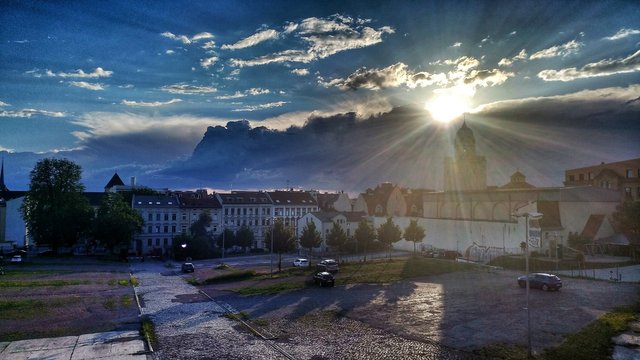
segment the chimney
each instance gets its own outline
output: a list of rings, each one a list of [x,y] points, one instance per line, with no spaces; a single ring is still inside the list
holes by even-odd
[[[136,178],[137,177],[133,176],[130,178],[131,188],[135,188],[136,186]]]

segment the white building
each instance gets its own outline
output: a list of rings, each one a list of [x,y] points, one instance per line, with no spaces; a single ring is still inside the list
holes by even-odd
[[[179,199],[175,196],[149,195],[134,195],[132,199],[132,208],[136,210],[142,217],[144,221],[144,225],[141,233],[135,236],[131,247],[137,254],[142,255],[152,254],[155,255],[165,255],[171,252],[174,237],[182,232],[179,227],[181,215]]]
[[[348,237],[352,237],[357,229],[360,222],[363,218],[368,218],[364,212],[349,212],[326,211],[321,212],[314,212],[308,213],[301,217],[298,223],[298,228],[296,234],[299,239],[308,223],[314,222],[316,229],[320,234],[322,242],[320,246],[313,249],[319,251],[328,251],[330,250],[326,242],[327,236],[333,227],[334,223],[338,224]]]

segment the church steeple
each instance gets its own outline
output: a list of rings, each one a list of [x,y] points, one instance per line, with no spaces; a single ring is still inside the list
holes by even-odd
[[[472,156],[476,156],[475,149],[475,139],[474,135],[472,131],[467,125],[465,120],[462,125],[458,130],[456,134],[455,143],[455,157],[458,158]]]
[[[9,191],[4,182],[4,159],[2,159],[2,163],[0,167],[0,191]]]

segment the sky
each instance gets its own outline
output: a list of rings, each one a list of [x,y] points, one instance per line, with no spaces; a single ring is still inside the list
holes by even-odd
[[[386,180],[407,187],[442,190],[444,158],[453,154],[452,139],[464,120],[475,133],[478,154],[486,156],[489,185],[504,185],[514,171],[522,171],[535,186],[562,186],[565,169],[640,157],[640,5],[633,1],[216,1],[67,1],[63,2],[7,1],[0,2],[0,157],[4,160],[5,183],[10,190],[28,190],[30,172],[38,160],[49,157],[68,158],[83,168],[83,181],[88,191],[100,191],[116,171],[127,184],[132,176],[140,184],[158,188],[185,189],[207,188],[219,191],[290,188],[345,191],[357,193]]]

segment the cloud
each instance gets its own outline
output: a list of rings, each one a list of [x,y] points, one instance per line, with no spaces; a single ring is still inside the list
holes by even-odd
[[[533,54],[529,58],[530,60],[546,58],[559,57],[565,57],[570,55],[575,54],[584,46],[584,43],[573,40],[569,42],[562,45],[553,46],[549,48],[539,51]]]
[[[576,67],[557,70],[544,70],[538,73],[538,77],[546,81],[572,81],[577,79],[586,78],[606,76],[640,71],[640,50],[625,58],[611,59],[602,60],[598,62],[586,64],[578,70]]]
[[[10,104],[0,101],[0,107],[3,107],[10,106]]]
[[[309,75],[309,70],[305,68],[297,68],[292,70],[291,69],[291,74],[292,73],[299,76],[305,76]]]
[[[462,45],[462,43],[461,42],[457,42],[453,44],[449,47],[461,47]]]
[[[100,83],[90,83],[83,81],[70,81],[69,84],[76,87],[87,89],[87,90],[98,91],[104,90],[104,84]]]
[[[203,68],[207,68],[207,69],[218,61],[220,59],[216,56],[212,56],[214,57],[204,58],[206,59],[201,59],[200,64]]]
[[[613,41],[625,38],[629,36],[636,35],[640,34],[640,30],[636,29],[622,28],[617,33],[613,35],[608,37],[604,37],[603,39]]]
[[[231,110],[233,112],[252,112],[260,110],[268,109],[278,107],[280,107],[288,103],[290,103],[286,101],[276,101],[278,102],[274,102],[256,105],[246,106],[242,108]]]
[[[170,50],[166,50],[165,53],[165,54],[170,55],[174,54],[175,52],[174,50],[168,49]]]
[[[498,66],[502,66],[505,67],[510,66],[517,61],[522,60],[526,60],[528,55],[525,49],[522,49],[518,54],[511,58],[504,58],[499,61]]]
[[[180,99],[175,98],[167,101],[162,102],[158,101],[152,102],[147,102],[139,101],[141,102],[136,101],[122,100],[121,104],[129,106],[155,107],[173,104],[176,103],[183,101]]]
[[[216,43],[213,41],[207,41],[209,42],[205,42],[202,46],[203,49],[212,49],[216,47]]]
[[[271,29],[267,29],[256,33],[233,44],[229,45],[228,44],[222,45],[221,49],[230,50],[234,50],[246,48],[254,46],[265,41],[276,39],[278,38],[278,31]]]
[[[104,70],[103,68],[99,67],[88,73],[87,73],[81,69],[79,69],[74,72],[61,72],[55,73],[49,69],[45,71],[46,76],[51,77],[74,78],[93,78],[110,77],[113,73],[113,71]]]
[[[470,85],[474,87],[482,87],[497,86],[502,84],[507,81],[507,79],[514,76],[514,73],[508,72],[503,71],[498,69],[493,69],[491,70],[472,70],[465,76],[464,81],[465,85]]]
[[[29,118],[33,116],[41,116],[54,117],[58,118],[59,117],[64,117],[68,115],[63,112],[55,112],[43,110],[31,109],[23,109],[18,111],[0,111],[0,117],[12,117]]]
[[[242,98],[242,97],[259,95],[268,94],[271,92],[269,89],[256,88],[253,88],[246,90],[243,92],[237,91],[233,94],[229,95],[226,95],[216,96],[216,99],[224,100]]]
[[[172,85],[167,85],[162,87],[161,90],[171,93],[178,94],[204,94],[217,92],[217,89],[213,87],[202,86],[198,86],[183,84],[174,84]]]
[[[209,39],[214,37],[213,35],[207,32],[205,32],[199,33],[191,37],[184,35],[176,35],[170,32],[164,32],[159,35],[174,40],[179,41],[186,45],[186,44],[190,44],[199,40],[205,39]]]
[[[640,114],[640,104],[638,100],[640,92],[640,85],[633,85],[626,87],[612,87],[593,90],[585,90],[563,95],[536,97],[500,101],[482,105],[474,109],[470,113],[498,118],[509,119],[513,121],[531,121],[535,123],[547,123],[555,125],[570,124],[579,127],[586,127],[593,123],[598,125],[595,127],[605,128],[616,126],[623,128],[638,128],[637,118]]]
[[[288,35],[295,35],[308,46],[303,49],[290,49],[249,59],[231,59],[230,64],[235,67],[256,66],[273,63],[292,62],[308,63],[331,56],[339,52],[366,47],[382,42],[382,35],[387,34],[392,34],[396,31],[392,27],[386,26],[375,29],[362,25],[371,21],[360,19],[355,20],[347,16],[337,14],[326,18],[319,18],[313,17],[302,20],[299,24],[288,23],[285,27],[285,31],[279,34],[273,30],[266,34],[267,30],[260,32],[233,45],[224,45],[230,49],[238,45],[254,46],[258,40],[279,38]],[[255,39],[251,37],[261,35]]]

